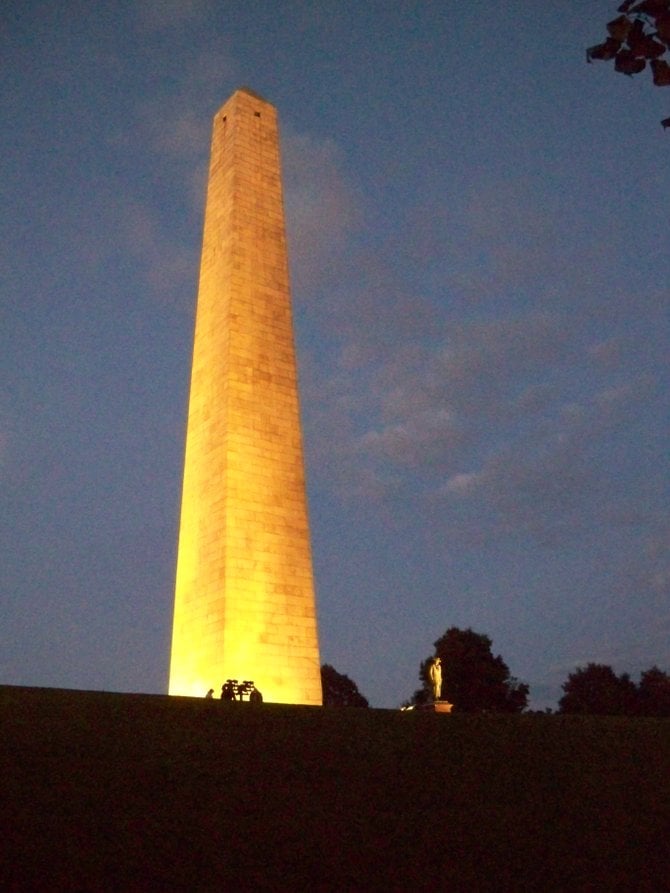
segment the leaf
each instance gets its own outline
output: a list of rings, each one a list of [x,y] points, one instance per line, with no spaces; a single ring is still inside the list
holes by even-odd
[[[663,13],[656,18],[656,26],[657,32],[656,36],[662,40],[667,44],[670,44],[670,11]]]
[[[587,48],[587,60],[590,61],[594,59],[601,60],[609,60],[615,58],[621,47],[621,42],[612,38],[608,38],[604,43]]]
[[[642,19],[635,19],[632,25],[631,30],[629,34],[628,41],[630,47],[631,42],[639,39],[643,39],[646,35],[644,30],[645,24]]]
[[[660,14],[668,9],[668,0],[641,0],[643,1],[628,10],[631,14],[635,13],[653,16]]]
[[[628,45],[633,55],[637,57],[643,57],[649,59],[655,59],[664,54],[666,50],[665,44],[655,40],[651,35],[645,34],[639,37],[633,36],[632,31],[628,38]]]
[[[670,66],[666,61],[654,59],[650,64],[652,69],[653,81],[656,86],[670,86]]]
[[[625,40],[632,27],[632,23],[629,18],[624,15],[622,15],[607,24],[607,30],[610,36],[616,40],[621,41]]]
[[[640,73],[645,68],[646,64],[645,59],[641,58],[637,58],[628,50],[622,50],[617,55],[615,59],[615,70],[629,76]]]

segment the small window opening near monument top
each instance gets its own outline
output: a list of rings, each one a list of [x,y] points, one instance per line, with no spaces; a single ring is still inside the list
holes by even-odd
[[[261,113],[257,111],[255,111],[254,114],[257,117],[261,117]]]

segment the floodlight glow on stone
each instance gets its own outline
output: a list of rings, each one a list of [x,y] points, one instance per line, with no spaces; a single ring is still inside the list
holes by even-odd
[[[302,449],[283,208],[276,109],[250,90],[238,90],[215,116],[205,217],[188,418],[178,553],[169,691],[173,694],[201,696],[229,678],[253,679],[266,701],[321,705],[320,665]]]

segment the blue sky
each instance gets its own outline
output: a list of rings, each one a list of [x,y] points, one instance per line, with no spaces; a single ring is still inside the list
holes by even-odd
[[[0,683],[151,692],[166,691],[186,404],[211,116],[237,87],[247,84],[279,109],[322,659],[353,678],[374,706],[396,707],[417,688],[419,663],[452,624],[488,634],[515,676],[529,684],[534,707],[554,706],[568,672],[592,660],[635,675],[654,664],[670,671],[670,617],[667,494],[670,135],[658,123],[670,113],[670,92],[585,61],[585,47],[600,41],[617,4],[606,0],[475,2],[38,2],[5,0],[0,11],[0,208]]]

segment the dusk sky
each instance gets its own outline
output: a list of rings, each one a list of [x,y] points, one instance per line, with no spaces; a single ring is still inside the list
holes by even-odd
[[[3,0],[0,17],[0,684],[165,693],[167,681],[184,437],[211,117],[235,89],[246,84],[279,110],[321,657],[355,681],[374,707],[397,707],[417,689],[419,664],[450,625],[488,634],[515,677],[530,684],[531,707],[555,707],[568,672],[593,660],[634,676],[655,664],[670,672],[670,556],[668,548],[668,347],[670,135],[659,122],[670,114],[670,91],[654,87],[647,72],[633,79],[615,73],[610,63],[586,64],[585,47],[600,42],[618,4],[612,0],[427,2],[300,2]]]

